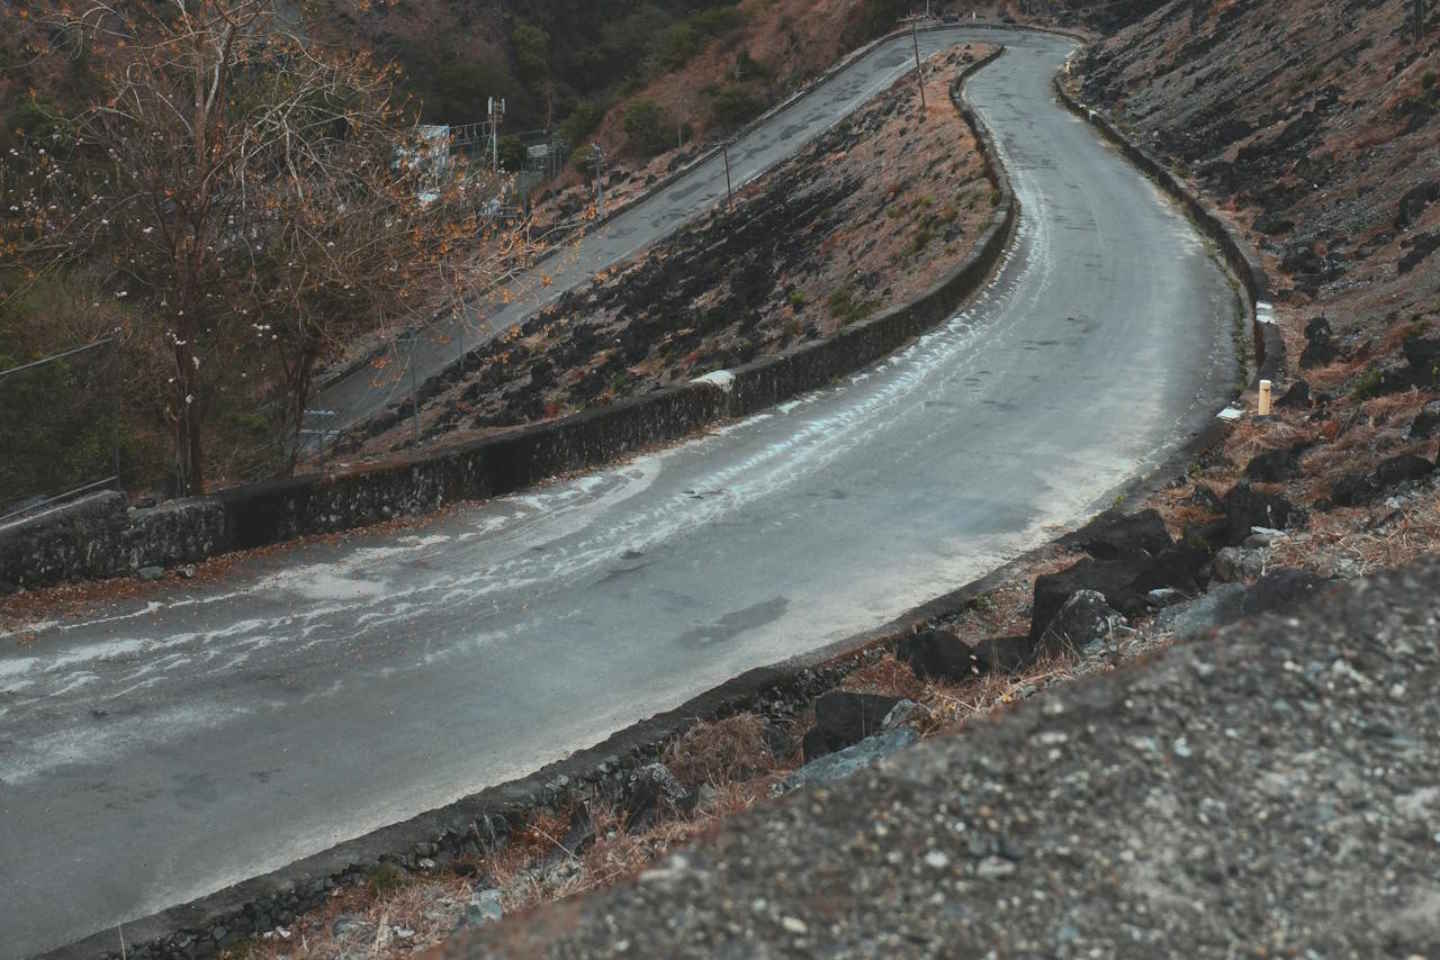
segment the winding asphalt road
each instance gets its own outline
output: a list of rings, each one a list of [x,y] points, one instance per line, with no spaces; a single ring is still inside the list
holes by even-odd
[[[534,769],[740,673],[866,630],[991,569],[1080,519],[1118,485],[1161,458],[1205,421],[1235,378],[1236,295],[1189,222],[1052,97],[1048,83],[1071,46],[1053,36],[1000,34],[1011,52],[969,82],[971,100],[996,133],[1024,211],[1012,251],[984,293],[944,327],[849,381],[657,454],[526,494],[459,508],[408,535],[368,534],[243,561],[223,585],[194,587],[45,627],[33,643],[0,642],[0,957],[23,957],[179,903]],[[903,44],[880,49],[794,117],[848,109],[905,69]],[[928,47],[996,33],[926,35]]]

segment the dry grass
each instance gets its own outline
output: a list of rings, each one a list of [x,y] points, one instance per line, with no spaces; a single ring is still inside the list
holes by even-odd
[[[1272,548],[1271,561],[1273,565],[1307,569],[1325,576],[1355,577],[1369,575],[1380,570],[1410,564],[1423,557],[1440,553],[1440,493],[1432,492],[1398,509],[1378,508],[1339,509],[1314,517],[1307,535],[1283,540]]]
[[[1257,455],[1273,450],[1289,448],[1301,443],[1313,441],[1316,437],[1313,426],[1278,417],[1265,420],[1248,418],[1235,424],[1225,444],[1226,456],[1235,464],[1241,468]]]
[[[698,723],[667,747],[663,760],[665,765],[680,782],[693,789],[705,784],[719,786],[748,779],[774,768],[775,761],[765,737],[765,722],[753,713],[743,713],[719,721]]]

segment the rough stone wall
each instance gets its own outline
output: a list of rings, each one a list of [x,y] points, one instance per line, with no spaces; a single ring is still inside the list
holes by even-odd
[[[35,587],[78,578],[96,578],[126,575],[145,567],[193,562],[229,549],[223,504],[213,498],[193,498],[146,509],[127,509],[125,494],[115,491],[102,491],[44,512],[0,527],[0,588]]]

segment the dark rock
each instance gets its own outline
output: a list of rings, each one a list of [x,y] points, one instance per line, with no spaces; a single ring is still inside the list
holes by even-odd
[[[1066,545],[1077,547],[1099,560],[1112,560],[1138,553],[1157,554],[1173,546],[1173,542],[1167,531],[1163,520],[1155,510],[1151,509],[1128,515],[1109,510],[1061,541]]]
[[[1411,248],[1409,252],[1400,259],[1397,264],[1398,274],[1403,276],[1414,270],[1433,253],[1440,248],[1440,232],[1417,235],[1413,241],[1408,244]]]
[[[1168,608],[1156,615],[1157,629],[1170,630],[1181,640],[1194,639],[1212,630],[1247,617],[1270,613],[1287,613],[1297,608],[1332,583],[1306,571],[1285,568],[1268,572],[1249,588],[1237,583],[1224,584],[1188,603]]]
[[[1292,384],[1287,390],[1276,402],[1276,406],[1283,409],[1308,409],[1311,405],[1310,388],[1308,382],[1302,379]]]
[[[1332,482],[1331,489],[1330,504],[1340,507],[1354,507],[1368,502],[1379,494],[1370,475],[1364,472],[1347,474]]]
[[[1209,560],[1211,551],[1204,546],[1182,543],[1164,551],[1153,558],[1153,562],[1147,570],[1137,577],[1132,585],[1136,591],[1148,593],[1154,589],[1175,588],[1190,593],[1198,592],[1205,582],[1204,569]]]
[[[920,631],[904,637],[897,643],[896,658],[908,664],[920,679],[961,680],[979,676],[986,672],[986,665],[972,646],[950,632],[932,629]]]
[[[560,844],[573,856],[579,856],[596,842],[596,829],[586,804],[580,804],[572,814],[566,833]]]
[[[1108,641],[1116,625],[1123,625],[1126,619],[1109,606],[1104,595],[1092,590],[1083,590],[1072,594],[1046,628],[1041,642],[1049,652],[1076,654],[1084,653],[1097,644],[1103,644]]]
[[[641,767],[632,774],[629,783],[629,796],[624,808],[626,831],[634,833],[647,829],[669,814],[684,813],[692,809],[696,801],[695,795],[681,784],[663,764],[657,762]]]
[[[1397,229],[1405,229],[1418,220],[1425,207],[1440,200],[1440,179],[1426,184],[1419,185],[1408,191],[1402,198],[1399,204],[1396,225]]]
[[[917,742],[920,737],[915,730],[907,726],[901,726],[864,739],[857,743],[810,761],[787,777],[775,792],[786,793],[815,783],[828,783],[844,779]]]
[[[1151,590],[1168,584],[1147,584],[1143,590],[1136,587],[1137,580],[1155,568],[1151,558],[1136,556],[1114,561],[1102,561],[1086,558],[1066,570],[1038,577],[1035,583],[1030,637],[1035,644],[1040,644],[1048,627],[1071,596],[1081,591],[1094,591],[1102,595],[1109,606],[1130,617],[1142,616],[1146,610],[1146,595]]]
[[[163,568],[158,566],[143,566],[137,572],[137,576],[140,580],[150,582],[158,581],[164,577],[165,572]]]
[[[1227,527],[1225,545],[1239,545],[1249,536],[1253,527],[1264,527],[1274,529],[1285,529],[1293,524],[1298,526],[1301,515],[1290,501],[1281,496],[1254,490],[1249,483],[1242,481],[1234,486],[1224,499],[1223,504]]]
[[[1435,464],[1425,458],[1411,454],[1405,454],[1387,459],[1378,465],[1374,474],[1375,485],[1382,490],[1402,483],[1425,479],[1436,469]]]
[[[1430,401],[1412,423],[1409,433],[1410,438],[1420,440],[1431,439],[1440,434],[1440,401]]]
[[[1327,341],[1309,343],[1302,352],[1300,360],[1300,369],[1312,369],[1325,366],[1335,361],[1339,356],[1339,351],[1333,342]]]
[[[896,697],[840,691],[830,691],[821,696],[815,703],[816,725],[806,736],[804,744],[806,761],[851,745],[881,730],[886,716],[899,701]]]
[[[1023,670],[1035,662],[1041,649],[1037,640],[1028,636],[1016,637],[988,637],[982,640],[973,647],[973,653],[982,665],[982,673],[1014,674]]]
[[[1295,225],[1293,221],[1274,214],[1263,214],[1254,220],[1254,229],[1260,233],[1272,236],[1277,236],[1289,233],[1293,230]]]
[[[1258,482],[1277,483],[1293,479],[1299,475],[1300,455],[1307,447],[1304,445],[1291,448],[1267,451],[1256,456],[1246,466],[1244,474],[1247,479]]]
[[[1440,340],[1416,335],[1406,338],[1402,347],[1404,354],[1417,382],[1423,384],[1432,384],[1440,382]]]
[[[1324,366],[1335,361],[1341,355],[1333,339],[1333,331],[1327,319],[1323,315],[1312,319],[1306,326],[1305,333],[1307,344],[1300,358],[1301,369],[1308,369]]]

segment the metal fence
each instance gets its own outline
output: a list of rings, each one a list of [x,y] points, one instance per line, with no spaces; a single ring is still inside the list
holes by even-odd
[[[106,338],[53,355],[0,369],[0,522],[95,489],[118,485],[120,470],[120,410],[113,389],[118,380],[112,367],[119,361],[116,341]]]

